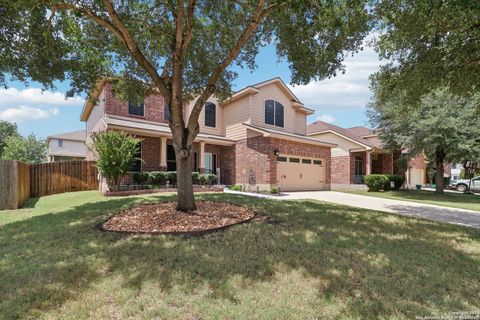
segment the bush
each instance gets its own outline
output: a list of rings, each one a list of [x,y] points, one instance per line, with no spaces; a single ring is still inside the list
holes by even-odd
[[[214,184],[217,180],[217,176],[213,174],[200,174],[198,177],[198,182],[202,185],[210,185]]]
[[[271,187],[270,189],[270,193],[273,194],[277,194],[279,193],[279,189],[276,187]]]
[[[105,177],[110,190],[117,191],[122,177],[129,171],[133,162],[137,160],[144,161],[136,157],[139,151],[141,139],[135,138],[122,131],[106,131],[92,135],[93,145],[89,146],[95,154],[97,161],[96,165],[101,175]]]
[[[133,179],[134,183],[141,185],[142,185],[146,184],[149,178],[149,173],[145,172],[135,172],[133,175]]]
[[[170,172],[165,172],[166,176],[166,180],[169,181],[171,186],[175,185],[177,181],[177,175],[176,171],[168,171]]]
[[[369,174],[371,175],[366,175],[364,178],[365,183],[368,187],[370,192],[371,191],[379,191],[383,189],[385,185],[385,184],[389,183],[389,179],[386,175],[378,174]]]
[[[148,175],[150,175],[150,179],[153,185],[163,185],[165,184],[167,179],[166,174],[166,172],[162,171],[153,171]]]
[[[200,176],[199,172],[192,172],[192,180],[193,184],[199,184],[199,176]]]
[[[228,187],[229,190],[236,191],[242,191],[242,186],[240,185],[232,185]]]
[[[215,184],[217,180],[217,176],[214,174],[208,174],[207,177],[208,175],[207,180],[210,185],[211,185]]]
[[[387,191],[392,189],[390,182],[394,182],[394,190],[399,190],[402,186],[404,182],[404,176],[400,175],[394,175],[388,174],[386,175],[389,180],[384,186],[384,190]]]

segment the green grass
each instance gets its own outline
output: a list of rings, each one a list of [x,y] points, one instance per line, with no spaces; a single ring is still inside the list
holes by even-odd
[[[480,230],[354,208],[308,201],[294,202],[278,201],[223,194],[203,194],[197,198],[222,201],[248,206],[260,214],[270,216],[274,221],[247,223],[201,237],[145,236],[103,233],[95,229],[95,225],[121,209],[144,202],[173,200],[172,195],[156,195],[120,198],[103,198],[95,192],[79,192],[46,197],[30,203],[30,207],[16,212],[0,211],[0,315],[0,319],[28,318],[33,319],[333,319],[410,319],[423,315],[442,314],[449,311],[480,309]]]
[[[424,203],[448,207],[480,211],[480,195],[454,193],[446,192],[442,195],[440,195],[430,191],[406,190],[372,192],[360,190],[344,191],[340,191],[342,192],[384,198],[399,200],[403,200]]]

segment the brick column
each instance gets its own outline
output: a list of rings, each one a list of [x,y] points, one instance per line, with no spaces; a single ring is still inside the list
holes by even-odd
[[[160,170],[165,171],[167,170],[167,137],[160,137]]]
[[[200,145],[199,160],[199,166],[198,170],[201,174],[205,173],[205,155],[204,157],[205,149],[205,143],[204,141],[200,141]]]

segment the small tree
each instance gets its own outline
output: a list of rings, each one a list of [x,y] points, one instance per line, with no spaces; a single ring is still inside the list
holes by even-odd
[[[37,139],[34,134],[30,134],[29,136],[25,138],[19,135],[15,135],[8,137],[5,141],[5,146],[3,150],[2,159],[7,160],[17,160],[22,161],[26,163],[40,163],[45,161],[47,152],[47,146],[45,141],[41,139]]]
[[[119,185],[121,180],[131,167],[133,161],[138,160],[142,161],[141,159],[136,157],[136,155],[139,151],[141,139],[135,138],[122,131],[107,131],[105,132],[97,133],[92,136],[93,144],[90,148],[95,154],[97,158],[97,166],[101,174],[106,180],[110,190],[118,191]]]

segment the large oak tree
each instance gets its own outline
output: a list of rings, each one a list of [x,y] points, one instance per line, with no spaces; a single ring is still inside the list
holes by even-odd
[[[255,69],[255,57],[261,47],[270,44],[276,45],[278,57],[288,61],[292,74],[292,83],[301,84],[331,76],[342,69],[342,61],[347,51],[357,51],[369,29],[369,14],[366,0],[240,0],[236,1],[214,0],[130,0],[20,0],[16,1],[0,0],[0,14],[3,18],[0,23],[0,81],[5,84],[8,78],[39,81],[46,86],[52,86],[54,80],[70,80],[71,86],[70,95],[90,90],[99,78],[108,77],[119,79],[116,84],[116,92],[134,92],[140,96],[159,90],[170,107],[170,121],[177,164],[178,186],[177,207],[184,212],[195,209],[191,172],[193,142],[199,131],[198,117],[205,102],[213,94],[223,99],[231,93],[230,85],[237,75],[230,66],[234,65]],[[189,117],[185,122],[182,105],[198,96]]]

